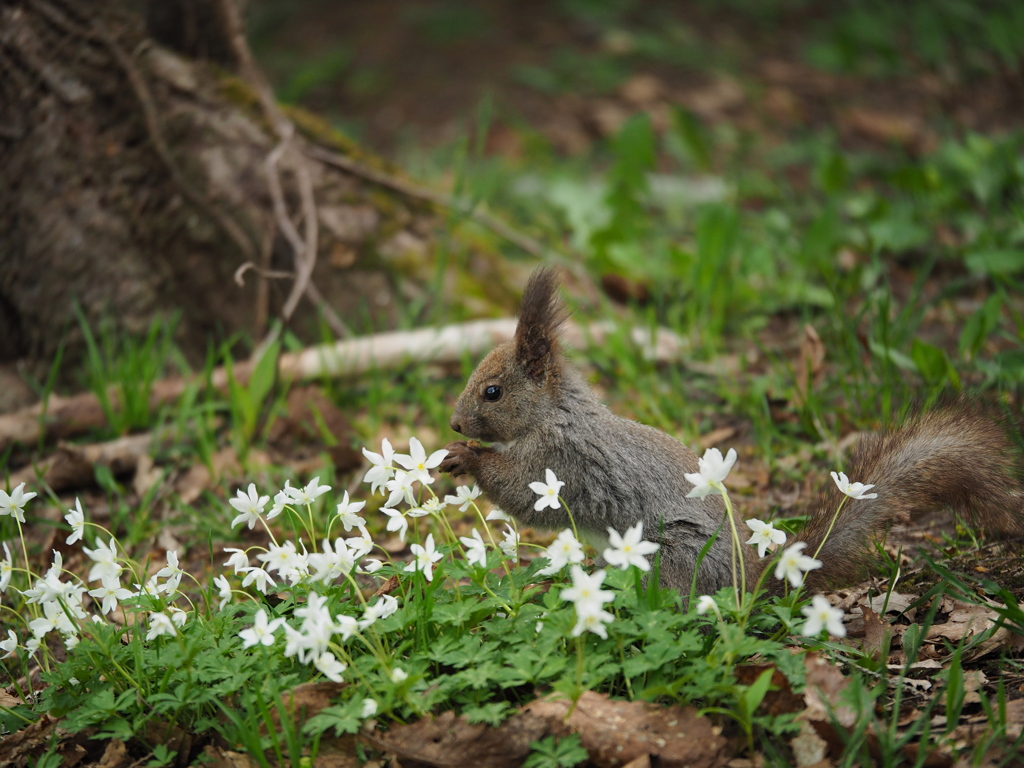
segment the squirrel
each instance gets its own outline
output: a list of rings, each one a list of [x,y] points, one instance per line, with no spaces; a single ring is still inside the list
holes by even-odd
[[[687,498],[692,486],[683,475],[698,471],[698,455],[663,431],[612,414],[561,352],[558,333],[568,314],[558,294],[559,278],[554,268],[535,269],[524,291],[515,337],[492,350],[477,367],[457,401],[449,426],[472,441],[451,442],[439,469],[454,476],[470,474],[490,500],[525,526],[558,531],[570,525],[565,509],[534,509],[537,496],[528,486],[551,469],[564,484],[560,493],[574,518],[580,537],[602,552],[609,527],[619,532],[642,521],[644,536],[660,543],[660,584],[688,595],[694,583],[698,594],[713,594],[732,583],[731,540],[723,524],[725,509],[721,495]],[[824,566],[808,573],[805,583],[810,591],[856,583],[869,574],[871,537],[919,512],[947,507],[977,523],[1012,535],[1024,535],[1024,467],[1019,446],[1007,421],[983,405],[961,397],[943,407],[912,417],[898,429],[862,437],[846,468],[852,480],[874,485],[875,499],[846,499],[831,482],[822,492],[797,540],[806,542],[805,554],[815,554]],[[753,584],[768,561],[747,556],[747,584]],[[719,535],[697,567],[700,552],[717,531]]]

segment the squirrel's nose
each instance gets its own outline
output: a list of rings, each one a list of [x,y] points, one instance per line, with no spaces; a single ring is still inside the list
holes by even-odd
[[[462,434],[461,424],[453,418],[450,421],[450,426],[452,430],[460,434]]]

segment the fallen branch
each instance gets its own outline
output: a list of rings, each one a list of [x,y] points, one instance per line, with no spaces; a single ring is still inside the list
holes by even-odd
[[[388,332],[311,347],[298,352],[281,354],[278,375],[285,380],[309,379],[323,376],[342,377],[358,376],[373,370],[393,370],[415,363],[457,364],[466,357],[477,358],[513,336],[517,324],[513,318],[474,321],[437,328]],[[0,414],[0,454],[14,444],[33,445],[42,438],[69,438],[106,425],[106,416],[95,394],[90,392],[67,397],[51,396],[46,404],[41,403],[7,414]],[[689,348],[688,342],[670,331],[659,328],[653,339],[647,329],[633,328],[629,334],[633,343],[640,347],[647,359],[661,363],[679,361]],[[225,392],[229,379],[229,370],[223,366],[212,370],[209,383],[196,376],[155,381],[150,397],[150,408],[178,399],[189,386],[208,385]],[[567,344],[581,348],[601,345],[616,332],[616,326],[609,321],[585,326],[569,322],[564,335]],[[237,382],[246,383],[256,362],[251,360],[233,366],[231,373]],[[107,396],[116,405],[118,392],[112,387]]]
[[[9,483],[13,487],[22,482],[33,485],[41,478],[53,491],[59,493],[65,490],[83,487],[94,481],[96,465],[106,466],[114,476],[122,476],[133,472],[137,466],[140,458],[148,453],[153,437],[151,433],[124,436],[111,441],[86,445],[60,444],[56,452],[42,461],[11,473]]]

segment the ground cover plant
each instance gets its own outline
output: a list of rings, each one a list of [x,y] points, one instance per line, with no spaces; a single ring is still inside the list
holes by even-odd
[[[203,584],[182,569],[177,551],[167,551],[165,567],[146,571],[106,529],[88,520],[79,500],[66,514],[67,545],[79,544],[90,565],[83,577],[67,571],[59,551],[45,574],[32,574],[22,534],[19,557],[6,544],[0,569],[10,612],[24,623],[3,641],[5,664],[32,679],[31,663],[39,663],[45,685],[37,699],[14,683],[24,705],[5,708],[5,726],[12,730],[31,721],[35,710],[60,716],[63,727],[99,738],[136,739],[150,749],[155,763],[167,763],[177,755],[175,731],[213,732],[232,748],[243,748],[262,765],[316,758],[323,734],[355,734],[372,717],[403,723],[452,707],[468,722],[498,726],[545,688],[576,704],[588,690],[639,700],[701,704],[704,712],[725,716],[737,725],[749,749],[800,732],[792,711],[758,712],[778,673],[785,688],[802,686],[809,671],[785,636],[844,637],[843,611],[818,594],[809,602],[800,590],[804,573],[822,565],[798,545],[786,548],[783,526],[749,519],[742,543],[724,482],[737,458],[710,448],[692,479],[695,495],[723,493],[740,571],[745,557],[765,557],[773,548],[777,563],[763,572],[791,586],[783,600],[764,601],[763,579],[747,593],[724,588],[721,594],[683,597],[655,586],[658,546],[643,540],[642,526],[610,533],[604,568],[583,570],[584,549],[573,530],[567,528],[526,568],[519,567],[520,534],[501,511],[481,512],[477,489],[462,486],[443,498],[434,493],[432,473],[446,452],[428,453],[414,436],[408,454],[396,453],[385,438],[380,453],[364,451],[372,466],[362,479],[388,499],[377,514],[388,517],[386,528],[411,541],[411,562],[396,562],[367,530],[362,501],[324,502],[330,488],[315,478],[304,486],[286,486],[271,499],[252,484],[232,497],[233,527],[267,529],[267,547],[226,548],[222,572]],[[346,684],[313,716],[292,724],[286,693],[310,677]],[[26,507],[36,495],[20,485],[0,500],[21,533]],[[531,485],[540,505],[559,505],[562,483],[551,472]],[[726,741],[718,736],[681,752],[710,765],[720,759]],[[833,472],[835,482],[851,503],[871,497],[870,488]],[[476,513],[471,536],[455,536],[446,509]],[[684,709],[684,737],[700,729],[700,714]],[[362,584],[369,573],[383,586],[367,599]],[[756,676],[744,685],[736,675],[757,659]],[[679,745],[654,752],[679,761]],[[964,704],[947,700],[947,713]],[[949,674],[963,676],[956,660]]]
[[[442,370],[419,364],[299,385],[274,375],[281,356],[304,346],[289,330],[258,355],[252,373],[216,386],[214,371],[242,359],[249,340],[216,346],[198,373],[176,352],[172,320],[152,327],[141,342],[83,324],[88,352],[82,364],[56,361],[36,385],[45,400],[62,378],[94,393],[106,423],[61,449],[79,474],[61,473],[48,439],[4,448],[0,527],[0,632],[6,688],[0,707],[0,757],[14,764],[248,762],[260,765],[476,762],[487,765],[610,765],[619,746],[668,764],[933,765],[1013,763],[1021,747],[1020,542],[993,542],[954,522],[889,535],[872,583],[830,595],[809,595],[795,586],[816,552],[788,552],[785,543],[821,482],[872,482],[838,475],[855,436],[963,390],[1019,415],[1024,362],[1021,133],[931,122],[926,112],[908,124],[851,109],[819,116],[793,81],[758,81],[762,51],[685,43],[705,35],[637,15],[632,3],[558,4],[557,15],[585,21],[584,41],[512,72],[519,85],[553,100],[561,134],[485,100],[465,136],[426,150],[413,140],[395,155],[422,180],[457,197],[436,248],[413,267],[431,273],[436,294],[411,294],[396,324],[409,328],[515,309],[515,288],[538,259],[469,215],[485,208],[535,240],[545,258],[563,267],[579,325],[612,318],[616,330],[571,352],[616,411],[667,430],[692,446],[740,455],[726,475],[711,477],[735,507],[735,526],[721,530],[747,558],[778,557],[789,595],[776,601],[750,594],[678,595],[655,588],[658,561],[639,530],[617,531],[601,569],[573,531],[519,532],[472,492],[432,473],[454,399],[476,361],[469,357]],[[804,65],[876,78],[943,73],[952,30],[972,32],[959,69],[1013,78],[1015,5],[999,5],[991,16],[943,2],[930,23],[923,3],[878,10],[850,2],[810,24],[793,50]],[[335,53],[279,91],[288,100],[312,99],[336,74],[369,98],[389,77]],[[472,39],[484,15],[444,3],[400,16],[431,40]],[[735,4],[736,12],[785,34],[793,4]],[[704,67],[703,101],[669,89],[671,66]],[[668,330],[679,345],[674,357],[653,360],[632,332]],[[139,452],[123,467],[91,449],[141,438]],[[160,405],[152,397],[157,381],[192,376],[183,392]],[[558,503],[558,477],[537,477],[538,502]],[[885,89],[874,81],[831,81],[830,91]],[[662,78],[648,103],[636,96],[651,71]],[[818,116],[777,125],[772,116],[793,111]]]

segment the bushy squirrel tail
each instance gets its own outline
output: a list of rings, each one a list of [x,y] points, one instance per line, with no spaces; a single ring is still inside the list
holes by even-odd
[[[1018,426],[993,407],[960,399],[914,417],[896,430],[864,436],[855,448],[846,471],[850,481],[874,485],[875,499],[846,498],[830,479],[798,540],[808,542],[803,554],[816,555],[823,567],[808,574],[807,587],[816,592],[827,586],[854,584],[867,576],[874,561],[871,540],[894,523],[906,522],[917,514],[947,507],[977,527],[1014,536],[1024,535],[1024,459]]]

